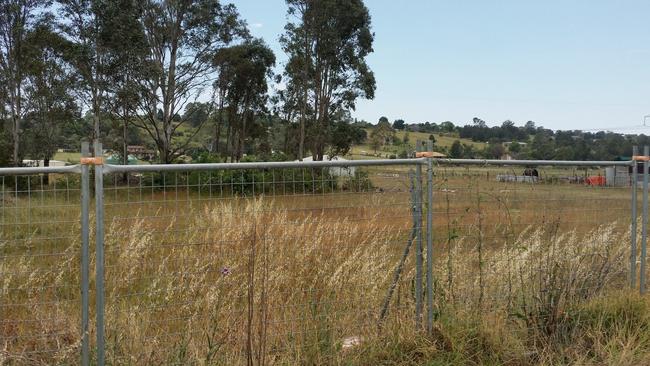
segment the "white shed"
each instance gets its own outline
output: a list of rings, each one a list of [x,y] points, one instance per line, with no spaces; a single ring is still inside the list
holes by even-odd
[[[353,177],[356,172],[356,167],[352,166],[353,167],[330,167],[329,172],[332,176],[341,177]],[[347,161],[349,160],[342,157],[335,156],[331,157],[327,155],[323,155],[323,161]],[[308,156],[302,160],[306,162],[313,161],[313,156]]]
[[[44,167],[44,161],[42,160],[34,160],[27,159],[23,160],[23,165],[29,167]],[[59,167],[66,166],[66,162],[57,160],[50,160],[49,162],[49,166],[52,167]]]

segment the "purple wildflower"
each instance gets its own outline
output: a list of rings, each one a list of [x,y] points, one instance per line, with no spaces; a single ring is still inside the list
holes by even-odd
[[[223,276],[227,276],[231,274],[231,272],[230,268],[226,267],[224,267],[221,269],[221,273]]]

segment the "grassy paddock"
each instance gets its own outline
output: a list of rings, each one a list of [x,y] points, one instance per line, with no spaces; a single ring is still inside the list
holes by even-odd
[[[63,161],[72,164],[78,164],[80,160],[81,156],[81,154],[76,152],[56,152],[53,158],[55,160]]]
[[[292,185],[286,185],[287,175],[255,185],[244,177],[236,190],[234,181],[178,174],[170,178],[135,176],[126,183],[109,176],[106,180],[106,329],[108,361],[112,364],[341,364],[357,365],[380,364],[637,364],[648,357],[649,302],[624,292],[629,258],[629,188],[596,188],[570,184],[498,183],[493,176],[503,169],[437,168],[434,184],[434,279],[435,327],[430,337],[414,329],[414,246],[411,251],[382,324],[378,319],[395,270],[412,230],[408,169],[371,168],[368,179],[351,185],[324,174],[291,174]],[[0,318],[0,364],[73,364],[78,362],[80,312],[79,281],[79,193],[74,183],[51,179],[49,185],[30,185],[31,196],[6,190],[2,196],[0,244],[2,290]],[[548,173],[554,176],[569,174],[562,169]]]
[[[348,157],[354,159],[371,159],[380,157],[385,158],[397,154],[404,149],[404,146],[387,145],[383,146],[375,152],[369,143],[368,143],[353,146]],[[478,149],[482,149],[486,147],[487,143],[475,142],[469,139],[461,139],[456,135],[445,133],[433,133],[436,140],[435,146],[445,148],[450,148],[453,143],[457,140],[464,144],[466,144]],[[417,141],[428,141],[430,133],[418,132],[408,132],[398,130],[395,134],[402,142],[408,133],[408,141],[406,145],[410,147],[408,150],[413,151]],[[369,137],[373,130],[369,128],[366,131]]]

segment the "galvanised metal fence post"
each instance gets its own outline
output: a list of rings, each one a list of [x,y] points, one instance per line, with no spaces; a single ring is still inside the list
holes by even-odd
[[[81,365],[86,366],[90,365],[89,340],[89,212],[90,200],[89,177],[89,166],[83,163],[81,166],[81,295],[82,299],[81,320],[81,332],[82,336],[81,343]],[[89,142],[82,142],[81,149],[81,157],[90,157]]]
[[[634,289],[636,285],[636,281],[637,239],[637,185],[638,175],[637,168],[638,166],[636,158],[638,155],[638,146],[633,146],[633,155],[632,159],[633,167],[632,171],[631,194],[631,242],[630,265],[630,288]]]
[[[426,279],[427,285],[427,332],[430,334],[433,328],[433,276],[433,168],[432,157],[428,157],[427,160],[427,269]],[[427,146],[427,151],[433,151],[433,143],[429,139]]]
[[[103,192],[103,156],[102,145],[97,139],[94,143],[94,147],[96,163],[94,166],[95,172],[95,194],[96,216],[96,317],[97,349],[97,366],[103,366],[105,361],[104,317],[104,305],[105,301],[104,284],[104,267],[105,263],[104,254],[104,215]]]
[[[646,261],[647,234],[648,214],[648,173],[649,163],[647,158],[650,154],[650,149],[648,146],[644,146],[644,158],[645,156],[643,167],[643,205],[642,228],[641,247],[640,270],[640,293],[645,295],[646,287],[646,275],[645,271]]]
[[[416,222],[417,233],[416,242],[416,277],[415,281],[416,309],[416,327],[421,330],[422,324],[422,310],[423,280],[423,251],[422,228],[422,167],[420,163],[416,167]],[[422,148],[421,141],[417,140],[416,152],[421,152]]]

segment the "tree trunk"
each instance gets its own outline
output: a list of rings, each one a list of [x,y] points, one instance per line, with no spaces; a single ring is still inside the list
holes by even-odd
[[[47,186],[48,184],[49,186],[49,174],[44,174],[43,179],[43,184]],[[47,157],[43,159],[44,161],[43,167],[49,167],[50,165],[50,158]]]
[[[305,124],[306,104],[307,100],[306,99],[306,92],[304,92],[303,95],[303,99],[301,105],[300,129],[299,145],[298,160],[302,162],[304,155],[304,151],[305,129]]]
[[[235,128],[231,130],[230,146],[228,147],[229,155],[229,162],[231,162],[231,163],[235,161],[235,155],[236,147],[237,143],[235,137],[236,139],[237,134]]]
[[[126,116],[125,115],[123,126],[123,165],[128,165],[128,142],[127,138],[128,130],[128,120]],[[128,172],[124,172],[123,175],[123,180],[126,184],[128,181]]]
[[[226,141],[224,153],[226,156],[226,160],[228,156],[230,156],[231,151],[230,149],[232,128],[231,127],[232,122],[230,118],[229,117],[228,125],[226,133]]]
[[[98,94],[96,90],[93,90],[93,97],[92,95],[93,101],[92,100],[93,108],[93,140],[99,140],[100,136],[100,104]]]
[[[20,86],[18,86],[15,91],[14,98],[14,105],[12,118],[13,122],[13,155],[14,165],[17,167],[22,165],[22,160],[20,156],[20,145],[21,123],[22,104],[21,103],[21,93]]]
[[[212,153],[217,154],[219,153],[219,142],[221,131],[221,121],[217,121],[215,128],[214,142],[212,148]]]
[[[20,120],[17,115],[12,116],[13,124],[13,156],[14,166],[18,167],[22,165],[22,162],[19,155],[20,141],[19,143],[20,133]]]
[[[290,125],[287,125],[287,127],[285,129],[284,137],[283,150],[285,154],[288,154],[289,139]],[[286,120],[290,121],[289,119]]]
[[[241,160],[243,156],[244,145],[246,137],[247,119],[252,116],[252,112],[250,110],[250,103],[248,97],[244,104],[244,108],[241,116],[242,120],[240,131],[239,139],[239,143],[237,157],[237,163]]]
[[[165,164],[170,164],[171,162],[171,157],[168,139],[166,136],[163,142],[163,148],[161,154],[162,162]]]
[[[217,122],[215,133],[215,138],[213,150],[213,153],[219,153],[219,145],[221,130],[223,123],[223,102],[221,102],[220,105],[218,115],[219,113],[219,116]]]
[[[163,124],[165,131],[165,139],[164,143],[166,152],[165,153],[165,164],[171,164],[171,143],[173,132],[173,122],[176,82],[176,66],[178,51],[178,39],[174,39],[171,43],[170,58],[167,79],[167,83],[163,91]]]
[[[300,127],[299,148],[299,153],[298,160],[302,162],[304,155],[305,127],[306,109],[308,100],[307,81],[308,76],[307,75],[306,65],[309,65],[309,60],[311,53],[311,49],[309,46],[309,39],[307,34],[305,33],[303,38],[304,56],[304,63],[302,71],[302,78],[301,82],[302,86],[301,111]]]
[[[237,158],[237,162],[241,161],[243,154],[244,146],[246,137],[246,133],[247,117],[248,113],[244,113],[242,117],[242,125],[239,138],[239,142]]]

